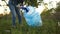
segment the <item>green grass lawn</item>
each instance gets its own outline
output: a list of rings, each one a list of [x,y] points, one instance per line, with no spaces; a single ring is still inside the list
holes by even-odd
[[[19,27],[18,20],[16,18],[16,23],[17,27],[18,28],[14,29],[11,27],[12,25],[11,15],[7,15],[2,17],[0,17],[0,34],[59,34],[60,28],[58,32],[57,24],[56,20],[52,17],[54,16],[51,16],[49,12],[43,12],[41,16],[42,16],[43,25],[40,27],[29,27],[26,23],[25,19],[23,17],[22,21],[23,19],[22,25],[24,25],[20,27],[20,30]],[[5,30],[9,30],[11,32],[6,32]]]

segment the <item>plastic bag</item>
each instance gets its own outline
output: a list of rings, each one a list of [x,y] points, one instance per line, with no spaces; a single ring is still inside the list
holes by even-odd
[[[26,21],[26,23],[30,26],[42,26],[42,22],[40,14],[36,11],[35,12],[35,8],[31,6],[27,6],[29,7],[25,7],[29,10],[28,12],[24,11],[24,17]]]

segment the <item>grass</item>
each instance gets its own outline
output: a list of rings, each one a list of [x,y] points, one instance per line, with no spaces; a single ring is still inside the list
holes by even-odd
[[[14,29],[10,26],[12,25],[11,14],[9,15],[5,15],[7,16],[0,17],[0,34],[59,34],[60,30],[60,26],[58,29],[57,26],[58,28],[56,20],[51,16],[49,12],[43,12],[41,16],[42,16],[43,25],[40,27],[29,27],[26,23],[25,19],[23,17],[22,21],[23,19],[22,25],[24,25],[20,27],[20,31],[19,28],[18,19],[16,19],[17,29]],[[11,32],[6,32],[5,30],[9,30]]]

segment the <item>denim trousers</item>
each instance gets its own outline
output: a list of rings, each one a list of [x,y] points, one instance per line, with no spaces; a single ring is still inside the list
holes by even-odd
[[[21,23],[21,17],[18,7],[16,7],[16,3],[15,5],[12,1],[9,1],[9,7],[11,11],[12,15],[12,25],[15,26],[16,24],[16,14],[18,16],[19,24]]]

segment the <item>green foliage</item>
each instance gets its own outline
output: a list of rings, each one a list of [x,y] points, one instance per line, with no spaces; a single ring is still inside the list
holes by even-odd
[[[56,13],[54,14],[56,19],[56,20],[60,22],[60,2],[56,4],[59,6],[56,8]]]
[[[44,0],[40,0],[38,1],[42,1]]]
[[[4,1],[6,0],[1,0]]]
[[[37,1],[38,0],[25,0],[26,3],[29,3],[27,4],[33,6],[37,7],[38,6]]]

